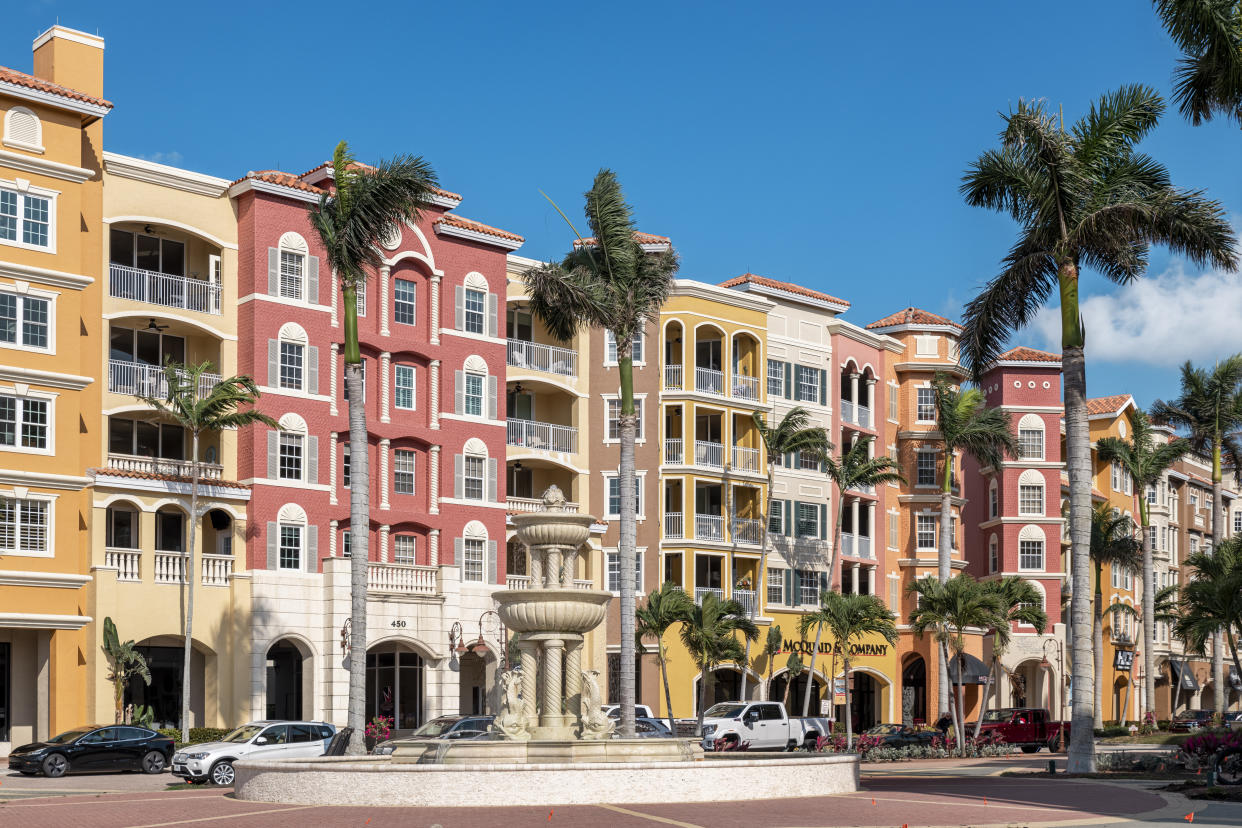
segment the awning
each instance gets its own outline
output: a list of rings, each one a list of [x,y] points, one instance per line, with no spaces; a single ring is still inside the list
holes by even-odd
[[[965,660],[965,675],[959,682],[959,657],[953,656],[949,658],[948,670],[950,681],[954,684],[986,684],[989,671],[986,665],[978,658],[969,654],[964,654],[960,658]]]
[[[1242,690],[1242,679],[1239,675],[1235,666],[1229,666],[1228,671],[1228,682],[1232,689],[1237,690]]]
[[[1169,660],[1170,667],[1173,677],[1178,684],[1179,689],[1193,692],[1197,692],[1200,688],[1198,683],[1189,664],[1183,661]]]

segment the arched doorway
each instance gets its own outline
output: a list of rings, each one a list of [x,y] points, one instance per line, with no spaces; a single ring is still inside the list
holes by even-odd
[[[902,723],[908,725],[926,724],[927,720],[926,664],[921,656],[916,655],[908,661],[902,673]]]
[[[425,722],[425,667],[422,657],[407,645],[391,642],[369,648],[367,658],[366,697],[366,717],[368,721],[375,716],[384,716],[393,719],[395,731],[411,731]]]
[[[713,671],[711,683],[707,690],[707,709],[716,703],[741,700],[741,685],[742,673],[735,667],[720,667]],[[759,681],[752,673],[747,682],[746,695],[748,700],[758,698]],[[702,677],[698,677],[694,683],[694,702],[696,714],[700,697]]]
[[[789,696],[790,715],[801,715],[803,701],[809,676],[805,670],[793,680]],[[826,698],[825,692],[826,686],[823,678],[817,673],[814,678],[811,694],[809,710],[809,715],[819,715],[820,703],[821,699]],[[784,671],[773,678],[770,686],[768,699],[772,701],[785,701],[786,687],[789,683],[788,672]]]
[[[464,715],[469,714],[486,714],[488,706],[487,677],[489,660],[494,661],[484,646],[462,654],[459,659],[459,712]]]
[[[270,719],[300,719],[310,715],[309,705],[303,703],[307,698],[306,687],[308,678],[305,674],[303,652],[296,644],[287,639],[280,639],[268,650],[266,658],[266,693],[265,716]]]
[[[851,697],[852,715],[852,725],[855,733],[860,733],[877,724],[883,723],[883,714],[881,702],[881,686],[874,677],[864,672],[852,671],[853,688]]]
[[[151,677],[150,685],[138,680],[129,682],[124,695],[124,705],[145,706],[150,707],[154,715],[152,726],[156,728],[181,728],[181,701],[184,658],[184,640],[173,636],[160,636],[144,640],[136,649],[146,658]],[[205,725],[205,679],[207,658],[215,656],[209,651],[204,652],[196,640],[191,647],[190,727],[199,727]]]

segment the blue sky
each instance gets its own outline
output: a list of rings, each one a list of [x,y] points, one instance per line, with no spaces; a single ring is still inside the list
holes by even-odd
[[[336,141],[346,137],[363,160],[409,151],[430,158],[446,188],[465,194],[459,213],[525,235],[524,255],[550,259],[566,250],[569,232],[537,191],[542,188],[577,218],[583,192],[600,166],[617,169],[643,229],[671,236],[683,259],[682,276],[715,282],[748,270],[827,291],[854,303],[847,318],[862,325],[910,303],[954,317],[1008,248],[1015,231],[1009,219],[964,206],[957,192],[961,171],[996,139],[1000,112],[1022,97],[1045,97],[1075,119],[1101,91],[1140,81],[1167,92],[1176,52],[1142,0],[1048,0],[1038,6],[991,2],[790,3],[371,3],[348,9],[322,2],[194,4],[10,0],[0,36],[0,64],[29,71],[31,39],[55,21],[106,37],[106,95],[117,104],[104,129],[107,148],[230,178],[273,166],[299,173],[326,159]],[[1176,366],[1187,357],[1203,362],[1241,349],[1242,277],[1199,273],[1157,250],[1145,286],[1118,290],[1086,277],[1090,394],[1131,393],[1143,404],[1177,392]],[[1144,145],[1182,186],[1205,188],[1242,224],[1242,132],[1222,122],[1193,129],[1173,111]],[[1048,318],[1013,342],[1057,349],[1056,321]]]

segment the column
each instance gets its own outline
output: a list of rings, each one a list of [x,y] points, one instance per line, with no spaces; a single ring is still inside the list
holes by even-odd
[[[390,525],[381,525],[379,528],[378,543],[379,541],[379,558],[380,562],[385,563],[389,562],[389,543]]]
[[[331,327],[335,328],[339,326],[338,317],[338,304],[341,300],[341,293],[335,271],[333,271],[333,289],[331,293],[332,299],[330,304],[331,312],[331,317],[330,321]]]
[[[330,416],[338,416],[337,400],[338,398],[338,382],[341,375],[341,367],[338,362],[339,344],[335,342],[330,344],[329,374]]]
[[[379,269],[379,282],[380,300],[379,304],[380,322],[380,334],[387,337],[390,333],[389,322],[390,315],[389,312],[389,298],[390,292],[389,288],[390,266],[381,266]]]
[[[552,638],[543,641],[543,656],[542,675],[543,683],[541,726],[547,728],[556,728],[562,725],[562,701],[561,697],[564,650],[564,640]]]
[[[856,408],[860,404],[859,391],[859,384],[860,374],[857,372],[851,372],[849,376],[851,392],[851,401]],[[858,417],[856,412],[855,419],[857,422]]]
[[[381,352],[380,357],[380,422],[385,423],[390,422],[390,410],[391,396],[390,392],[391,372],[391,354],[387,352]]]
[[[434,430],[439,430],[440,364],[439,359],[429,361],[429,401],[428,405],[430,418],[429,427]]]
[[[439,514],[439,501],[440,496],[439,487],[441,446],[433,444],[430,448],[429,471],[429,514]]]
[[[337,464],[338,434],[335,432],[330,432],[329,437],[329,501],[330,505],[338,505],[337,488]]]
[[[876,567],[872,566],[867,568],[867,582],[868,594],[875,596],[875,581]]]
[[[852,594],[859,594],[861,564],[856,562],[852,566]]]
[[[859,524],[860,516],[860,498],[854,497],[851,501],[851,529],[854,539],[852,554],[858,557],[861,553],[860,544],[861,533]]]
[[[536,588],[543,584],[544,560],[544,554],[535,554],[535,549],[530,547],[528,575],[532,588]]]
[[[566,674],[565,679],[566,694],[565,703],[565,712],[571,719],[572,724],[575,728],[580,727],[582,716],[581,705],[582,657],[583,639],[573,640],[568,641],[565,659]]]
[[[53,630],[37,630],[36,635],[36,704],[35,739],[44,740],[53,735],[50,731],[50,710],[52,701],[51,684],[51,659]]]
[[[871,500],[868,504],[868,531],[870,548],[869,551],[871,557],[878,559],[878,543],[876,529],[876,502]]]
[[[386,438],[379,441],[380,491],[380,509],[389,509],[389,454],[390,440]]]
[[[867,422],[862,424],[869,427],[874,427],[878,419],[875,407],[875,387],[877,380],[873,377],[866,379],[866,404],[870,413]]]
[[[546,570],[544,574],[544,588],[559,588],[563,585],[562,580],[563,575],[562,568],[562,547],[556,546],[550,546],[547,551],[546,562]]]
[[[517,645],[520,654],[521,676],[521,690],[523,713],[529,727],[538,724],[536,697],[537,675],[537,643],[520,638]]]
[[[329,557],[336,557],[337,551],[336,547],[339,524],[337,520],[334,519],[329,521],[328,553]]]
[[[430,300],[429,304],[430,324],[430,344],[437,345],[440,341],[440,293],[441,275],[433,274],[430,280]]]
[[[431,529],[429,535],[428,553],[429,557],[429,565],[434,566],[439,566],[439,549],[440,529]]]

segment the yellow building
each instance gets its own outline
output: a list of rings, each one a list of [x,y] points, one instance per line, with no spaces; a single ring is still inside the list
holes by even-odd
[[[103,347],[101,327],[102,119],[112,108],[103,98],[103,39],[57,26],[35,38],[32,74],[0,67],[0,453],[4,454],[0,485],[0,751],[82,723],[87,713],[81,693],[89,650],[88,545],[82,530],[90,518],[90,481],[84,474],[102,442],[95,415],[101,402],[95,362]]]

